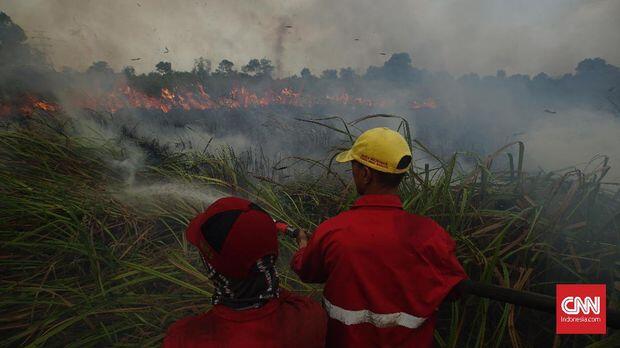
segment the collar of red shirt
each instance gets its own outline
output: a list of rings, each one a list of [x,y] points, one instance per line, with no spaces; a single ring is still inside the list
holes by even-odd
[[[213,307],[212,311],[216,315],[227,320],[239,322],[250,321],[258,319],[269,315],[278,309],[281,303],[287,301],[290,296],[292,296],[290,292],[281,288],[279,297],[270,300],[264,305],[258,308],[241,310],[235,310],[220,304]]]
[[[402,203],[399,196],[394,194],[367,194],[363,195],[356,200],[351,208],[370,207],[378,207],[395,208],[402,209]]]

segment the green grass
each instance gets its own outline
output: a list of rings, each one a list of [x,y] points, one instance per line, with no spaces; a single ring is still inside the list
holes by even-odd
[[[224,148],[185,153],[159,153],[158,161],[139,168],[134,177],[144,190],[137,192],[125,180],[123,172],[111,163],[128,157],[123,141],[78,137],[69,125],[52,118],[40,123],[37,118],[0,130],[0,231],[1,237],[0,278],[0,346],[159,346],[168,325],[182,317],[208,310],[211,289],[195,251],[183,238],[184,227],[192,216],[209,204],[207,197],[233,194],[248,197],[267,209],[274,217],[310,229],[348,206],[355,197],[350,180],[344,175],[333,172],[328,165],[303,159],[292,160],[314,166],[314,171],[285,180],[256,171],[262,160]],[[446,159],[438,158],[411,136],[408,123],[402,122],[401,130],[416,152],[426,152],[437,164],[413,168],[400,188],[406,210],[431,216],[443,225],[457,241],[459,258],[472,278],[516,288],[553,294],[555,282],[603,282],[608,284],[608,305],[618,307],[620,215],[620,196],[603,179],[608,164],[604,158],[597,159],[593,172],[531,173],[523,172],[524,144],[514,143],[485,159],[472,154],[458,154]],[[554,336],[554,316],[471,297],[443,306],[436,336],[439,347],[567,346],[604,345],[619,337],[615,332],[604,342],[600,336]],[[321,289],[301,283],[288,269],[288,260],[296,245],[283,239],[280,273],[283,286],[318,298]],[[329,123],[335,132],[342,132],[343,143],[350,142],[357,124]],[[164,185],[168,189],[155,193],[147,189]],[[504,157],[506,165],[493,165]],[[466,156],[470,167],[462,168]]]

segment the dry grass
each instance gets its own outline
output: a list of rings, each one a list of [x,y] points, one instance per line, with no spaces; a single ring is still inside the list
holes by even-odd
[[[182,233],[189,218],[209,202],[169,192],[132,198],[120,169],[109,164],[111,160],[121,161],[127,156],[117,143],[83,139],[71,134],[63,124],[55,122],[40,124],[32,121],[0,130],[0,225],[1,243],[0,266],[1,346],[158,346],[168,325],[180,317],[207,310],[211,288],[192,249],[184,239]],[[435,218],[454,236],[458,245],[458,256],[472,278],[516,288],[552,294],[555,282],[602,282],[608,284],[608,303],[617,308],[620,224],[620,196],[603,182],[608,163],[602,158],[593,173],[580,172],[527,174],[523,170],[524,145],[516,142],[487,158],[473,158],[473,169],[463,170],[460,154],[447,159],[433,158],[436,165],[412,169],[401,188],[405,208]],[[355,197],[348,179],[326,169],[319,174],[282,182],[275,178],[249,174],[249,157],[240,157],[230,150],[167,155],[154,166],[140,167],[135,182],[200,189],[208,193],[237,194],[255,200],[277,218],[288,221],[297,226],[311,228],[349,205]],[[436,337],[439,347],[488,347],[550,345],[576,346],[606,344],[597,336],[554,338],[554,317],[475,298],[467,298],[444,307]],[[288,270],[286,257],[296,248],[290,241],[282,240],[281,276],[284,287],[318,296],[318,289],[302,283]],[[416,151],[430,152],[412,138],[405,121],[401,129]],[[353,125],[342,124],[343,140],[349,142]],[[495,168],[492,163],[509,154],[506,168]],[[619,339],[617,332],[608,339]]]

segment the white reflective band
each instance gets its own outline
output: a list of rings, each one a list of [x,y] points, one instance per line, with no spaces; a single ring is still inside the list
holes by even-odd
[[[417,317],[403,312],[380,314],[367,310],[359,310],[355,311],[347,310],[332,304],[324,297],[324,306],[330,318],[340,321],[346,325],[351,325],[363,323],[369,323],[379,328],[384,328],[398,326],[403,326],[412,329],[417,328],[423,324],[426,318]]]

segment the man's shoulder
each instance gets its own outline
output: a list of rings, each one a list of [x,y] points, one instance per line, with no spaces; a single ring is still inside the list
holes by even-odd
[[[407,217],[410,225],[412,227],[423,231],[435,233],[440,232],[445,232],[443,228],[433,219],[427,216],[419,215],[412,213],[407,213]]]
[[[206,329],[209,325],[208,324],[212,319],[211,311],[195,316],[189,316],[178,320],[168,327],[166,336],[182,336],[188,332],[193,332],[197,327],[201,331]]]
[[[316,229],[335,229],[350,225],[354,225],[356,221],[355,218],[357,214],[366,214],[363,210],[350,209],[342,212],[335,216],[325,220]],[[428,230],[439,230],[443,231],[443,229],[436,221],[429,217],[407,212],[401,209],[400,211],[405,219],[409,228],[413,227]]]
[[[278,320],[283,340],[289,343],[294,343],[299,347],[315,347],[322,346],[325,338],[325,333],[327,325],[327,315],[320,303],[306,296],[298,295],[282,289],[281,298],[281,305],[278,312]],[[292,345],[288,343],[286,346]]]
[[[280,301],[282,306],[281,305],[281,310],[304,311],[319,313],[323,313],[323,308],[319,302],[309,297],[301,295],[296,294],[284,289],[281,289]]]
[[[407,228],[410,232],[411,244],[420,250],[431,250],[435,251],[440,250],[450,250],[454,248],[455,242],[451,236],[440,224],[430,217],[419,215],[409,213],[408,224]]]
[[[401,220],[397,223],[398,228],[402,228],[415,240],[416,244],[437,243],[449,243],[453,240],[446,230],[437,222],[433,219],[427,216],[411,213],[401,210],[399,214]],[[353,209],[342,212],[335,216],[324,221],[315,229],[315,233],[323,238],[329,235],[333,235],[333,232],[352,229],[359,227],[359,220],[357,214],[364,214],[363,210],[357,210]]]
[[[349,211],[344,211],[335,216],[334,216],[322,221],[316,228],[314,233],[323,234],[332,231],[344,228],[349,224],[350,224],[351,210],[347,210]]]
[[[293,346],[294,342],[297,347],[320,346],[319,342],[323,342],[327,323],[327,317],[320,303],[308,297],[295,294],[281,288],[280,296],[277,300],[279,303],[275,311],[269,309],[268,316],[254,316],[249,314],[248,320],[227,320],[218,313],[211,311],[201,315],[183,318],[171,325],[167,331],[164,343],[165,348],[172,348],[188,346],[200,341],[200,346],[222,346],[223,341],[233,346]],[[279,331],[283,336],[264,337],[259,333],[264,332],[267,327],[269,331]],[[235,337],[230,336],[230,332],[235,332]]]

